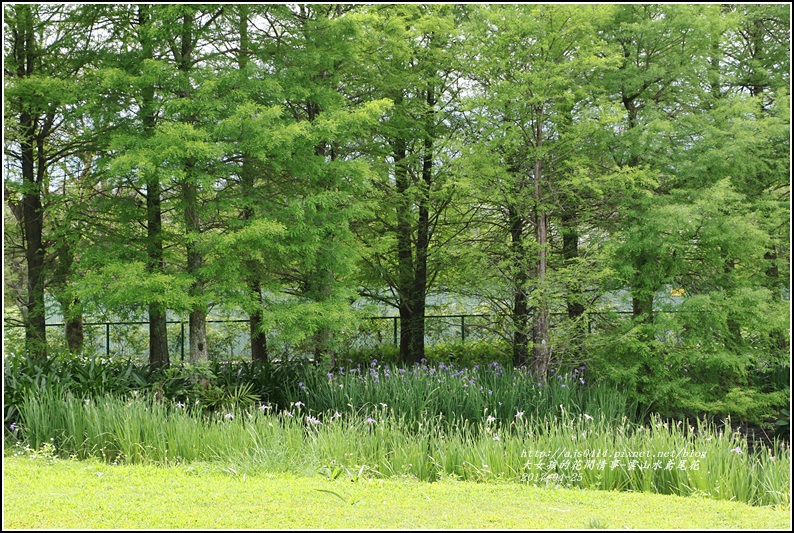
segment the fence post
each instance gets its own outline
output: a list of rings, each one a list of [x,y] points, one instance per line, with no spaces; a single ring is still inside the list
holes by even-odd
[[[110,342],[109,338],[110,334],[110,324],[111,323],[107,322],[105,323],[106,327],[106,357],[110,358]]]
[[[184,344],[185,336],[184,325],[184,321],[180,321],[180,326],[181,330],[180,335],[180,354],[181,358],[180,361],[184,363]]]
[[[462,343],[465,343],[465,315],[460,315],[461,321],[461,333]]]
[[[394,344],[396,345],[400,344],[398,342],[398,322],[397,324],[398,319],[397,317],[393,317],[393,332]]]

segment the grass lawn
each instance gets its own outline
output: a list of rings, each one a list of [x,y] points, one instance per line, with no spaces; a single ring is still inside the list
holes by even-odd
[[[690,497],[530,487],[525,485],[501,483],[477,483],[446,480],[432,484],[406,479],[373,480],[327,479],[320,475],[304,477],[284,474],[245,476],[206,463],[168,467],[128,465],[110,466],[99,462],[4,456],[3,491],[3,529],[228,529],[237,528],[276,529],[335,528],[370,529],[594,529],[791,529],[790,508],[752,507],[746,504]]]

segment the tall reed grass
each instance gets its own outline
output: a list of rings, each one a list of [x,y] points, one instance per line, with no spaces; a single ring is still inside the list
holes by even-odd
[[[55,447],[59,455],[79,458],[102,457],[109,461],[164,464],[207,462],[241,473],[284,471],[306,474],[320,472],[330,475],[409,476],[430,482],[445,477],[482,481],[504,480],[543,486],[566,486],[606,490],[625,490],[684,495],[697,495],[761,505],[790,505],[790,450],[786,447],[749,452],[746,438],[728,425],[721,429],[701,421],[696,427],[668,423],[654,416],[648,426],[635,425],[625,417],[615,420],[589,408],[570,411],[563,405],[541,404],[551,412],[512,407],[506,414],[485,403],[480,416],[473,420],[457,417],[451,422],[444,413],[399,411],[385,402],[356,406],[351,400],[345,409],[323,410],[299,401],[282,410],[267,404],[245,410],[218,411],[208,414],[193,406],[136,397],[122,398],[107,396],[85,399],[55,390],[28,397],[21,406],[22,427],[14,428],[20,441],[35,449],[47,444]],[[449,405],[450,412],[458,413],[459,406]]]

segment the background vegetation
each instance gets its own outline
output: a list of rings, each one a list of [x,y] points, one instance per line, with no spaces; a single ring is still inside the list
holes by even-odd
[[[231,459],[237,449],[249,467],[271,463],[274,442],[294,455],[286,464],[327,468],[330,474],[366,467],[382,475],[408,473],[427,480],[450,475],[471,479],[522,478],[521,452],[530,433],[546,446],[581,438],[584,446],[695,447],[708,452],[709,475],[616,472],[581,480],[584,486],[731,497],[754,503],[789,502],[787,441],[790,393],[790,9],[782,5],[546,5],[10,4],[4,7],[4,417],[6,442],[35,450],[53,444],[56,454],[136,461]],[[430,313],[478,315],[451,341]],[[735,427],[751,424],[769,449],[733,433]],[[367,316],[396,316],[392,329]],[[226,440],[216,436],[217,427],[234,428]],[[243,320],[218,326],[213,317]],[[134,328],[99,325],[135,321]],[[493,469],[506,450],[510,459]]]

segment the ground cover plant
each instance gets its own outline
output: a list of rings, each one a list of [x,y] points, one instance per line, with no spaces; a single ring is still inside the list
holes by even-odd
[[[405,478],[378,479],[341,477],[330,481],[322,476],[299,476],[277,473],[249,476],[224,464],[198,463],[166,468],[154,465],[109,465],[103,462],[62,460],[41,454],[4,458],[3,508],[5,529],[349,529],[601,529],[790,529],[790,512],[784,507],[753,507],[743,503],[636,493],[537,488],[513,483],[480,483],[445,480],[431,484]]]
[[[318,376],[318,371],[295,370],[295,382],[284,389],[283,396],[294,399],[283,405],[258,398],[249,387],[208,402],[207,384],[195,383],[194,394],[175,399],[137,391],[124,395],[81,396],[55,388],[40,389],[18,404],[19,420],[8,427],[18,450],[50,448],[56,454],[84,459],[101,457],[110,462],[169,464],[215,461],[248,475],[265,472],[324,473],[329,479],[351,474],[377,478],[408,476],[429,482],[447,478],[487,482],[512,481],[528,485],[640,491],[682,495],[699,495],[764,505],[790,502],[790,451],[785,443],[751,450],[745,435],[725,424],[722,428],[704,420],[692,425],[651,416],[647,425],[625,416],[627,405],[619,393],[588,387],[580,369],[546,383],[536,383],[525,372],[502,369],[498,364],[472,370],[418,365],[411,369],[384,367],[374,362],[365,367]]]

